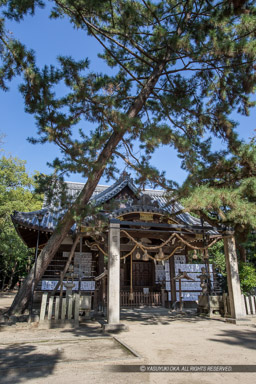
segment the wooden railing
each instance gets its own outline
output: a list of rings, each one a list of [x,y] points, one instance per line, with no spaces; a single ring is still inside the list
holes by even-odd
[[[242,303],[244,304],[245,314],[248,315],[252,316],[252,315],[256,316],[256,297],[255,295],[245,296],[247,295],[242,295]],[[223,293],[224,312],[224,316],[229,316],[231,312],[230,307],[230,303],[228,295],[225,293],[224,295]]]
[[[45,322],[55,323],[72,322],[78,325],[79,321],[79,313],[82,312],[86,314],[86,318],[89,318],[89,314],[91,310],[91,296],[80,296],[80,294],[74,294],[67,297],[60,298],[60,297],[49,296],[48,293],[43,293],[42,298],[40,312],[40,323]]]
[[[142,305],[149,306],[161,306],[162,304],[161,297],[161,293],[159,292],[151,292],[147,294],[145,294],[142,292],[134,292],[133,295],[133,300],[129,300],[129,296],[130,296],[129,292],[123,291],[121,291],[120,296],[120,301],[121,307],[129,307],[144,306]]]
[[[242,295],[243,301],[244,299],[245,309],[246,315],[256,315],[256,296],[254,295],[248,296]]]

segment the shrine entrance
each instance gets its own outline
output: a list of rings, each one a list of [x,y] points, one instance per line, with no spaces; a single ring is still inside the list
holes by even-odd
[[[185,298],[181,296],[181,280],[176,281],[177,276],[186,277],[187,284],[194,284],[195,288],[191,294],[210,295],[212,289],[208,256],[208,248],[224,237],[227,265],[227,271],[230,266],[229,286],[230,296],[234,293],[235,298],[230,300],[234,316],[236,311],[238,317],[243,315],[241,300],[241,291],[236,293],[237,283],[233,277],[238,275],[237,263],[231,264],[231,257],[237,256],[230,250],[233,245],[232,234],[225,234],[225,237],[209,225],[205,228],[199,225],[184,225],[171,221],[165,213],[156,212],[148,214],[151,221],[147,221],[145,212],[141,213],[137,210],[136,215],[140,215],[145,221],[135,220],[131,221],[130,212],[110,221],[108,247],[108,322],[105,326],[106,331],[124,327],[120,322],[120,307],[137,307],[142,305],[167,307],[177,301],[181,303]],[[188,251],[193,251],[195,256],[198,251],[204,255],[204,264],[196,266],[201,268],[191,272],[187,267]],[[181,269],[177,269],[173,259],[177,256],[186,260]]]
[[[153,260],[146,261],[142,261],[136,260],[134,255],[132,262],[132,267],[131,262],[123,264],[121,262],[120,277],[120,306],[125,307],[152,306],[157,306],[161,305],[161,293],[160,288],[156,287],[155,280],[155,266]],[[131,267],[133,272],[131,274]],[[124,274],[124,279],[122,278]]]
[[[132,283],[135,290],[140,289],[144,287],[152,287],[154,284],[155,267],[152,261],[147,262],[139,261],[135,259],[132,263],[132,277],[131,274],[131,263],[122,263],[121,266],[120,274],[121,290],[130,287]]]
[[[171,308],[174,303],[180,300],[179,283],[175,281],[175,277],[178,273],[178,268],[181,262],[185,273],[188,266],[188,253],[191,249],[194,253],[201,252],[205,259],[203,264],[199,265],[192,272],[195,279],[191,278],[186,284],[187,290],[185,300],[196,301],[202,292],[199,276],[203,267],[209,270],[207,248],[223,237],[217,232],[213,230],[210,237],[208,233],[210,228],[203,228],[199,225],[195,226],[181,224],[169,217],[165,211],[153,206],[151,201],[151,206],[147,205],[147,212],[141,210],[139,206],[131,207],[117,211],[111,221],[109,233],[108,294],[108,313],[110,314],[109,302],[118,286],[118,297],[119,307],[128,307],[133,308],[142,306]],[[115,263],[119,264],[120,276],[119,281],[117,268],[113,279],[116,281],[111,281],[111,254],[113,248]],[[111,228],[113,228],[113,237]],[[115,315],[119,316],[119,312]]]

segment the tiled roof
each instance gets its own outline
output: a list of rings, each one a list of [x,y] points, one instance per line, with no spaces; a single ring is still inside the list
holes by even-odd
[[[116,182],[112,186],[100,185],[97,186],[90,200],[96,206],[104,203],[114,197],[126,187],[127,185],[138,198],[145,194],[151,198],[152,206],[155,201],[159,208],[152,209],[154,211],[161,211],[170,213],[174,213],[182,210],[182,206],[176,202],[171,205],[167,205],[167,200],[164,191],[160,190],[145,189],[144,191],[140,192],[138,191],[129,175],[124,175]],[[43,219],[40,225],[41,230],[52,232],[55,228],[60,218],[64,215],[65,211],[64,209],[57,209],[53,207],[47,207],[45,202],[42,210],[33,212],[19,212],[15,211],[12,216],[14,222],[29,228],[38,228],[38,221],[37,217],[39,213],[43,213]],[[84,185],[83,183],[66,182],[67,188],[67,194],[70,198],[71,203],[77,196],[81,191]],[[179,221],[187,225],[202,225],[199,219],[194,217],[188,213],[181,213],[174,217]],[[216,231],[209,231],[209,233],[216,234]],[[75,229],[76,225],[71,228],[71,231]],[[208,223],[205,223],[205,227],[207,227]]]
[[[104,190],[100,193],[95,195],[96,196],[92,196],[92,199],[94,199],[96,204],[97,205],[101,204],[109,200],[115,196],[120,192],[127,186],[132,190],[135,195],[139,196],[139,194],[138,190],[134,185],[131,178],[128,176],[121,176],[119,180],[111,186]]]
[[[75,199],[79,194],[83,188],[85,184],[84,183],[72,182],[65,182],[67,190],[66,188],[66,191],[67,197],[71,202],[75,200]],[[92,199],[97,195],[109,188],[109,186],[105,185],[99,185],[95,188],[95,192],[94,190],[91,200]],[[45,197],[43,205],[43,208],[49,208],[46,197]]]

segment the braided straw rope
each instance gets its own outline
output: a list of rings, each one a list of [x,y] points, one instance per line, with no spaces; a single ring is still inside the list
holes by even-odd
[[[97,246],[98,249],[106,256],[108,256],[108,252],[107,254],[100,246],[97,242],[95,242],[91,244],[88,244],[85,240],[85,244],[90,248],[94,247],[92,246]]]
[[[135,245],[132,250],[128,253],[121,257],[120,258],[121,260],[124,259],[129,256],[136,250],[137,246],[138,245]]]
[[[218,237],[211,242],[211,243],[204,247],[199,247],[193,246],[188,242],[182,238],[179,234],[174,233],[165,241],[160,245],[158,246],[145,246],[140,243],[134,238],[126,231],[125,230],[121,230],[120,232],[125,234],[135,245],[132,250],[120,258],[120,259],[124,259],[131,255],[136,249],[136,248],[140,248],[143,252],[148,251],[158,250],[166,245],[174,238],[175,238],[179,239],[182,243],[186,245],[190,248],[196,250],[206,250],[212,246],[214,244],[221,239],[221,236]],[[147,256],[153,260],[166,260],[170,258],[175,253],[177,249],[181,248],[183,247],[179,245],[172,251],[170,255],[166,256],[165,258],[157,259],[156,258],[149,255]],[[94,243],[90,245],[86,242],[84,243],[91,248],[95,246],[106,256],[108,256],[108,253],[104,251],[96,241]]]
[[[209,248],[219,240],[223,237],[220,236],[218,237],[211,242],[211,243],[204,247],[197,247],[193,246],[189,243],[180,237],[180,235],[176,234],[176,237],[186,245],[191,248],[197,250],[205,250]]]
[[[160,245],[158,246],[145,246],[141,244],[132,237],[129,233],[124,230],[121,230],[122,234],[123,233],[131,240],[140,248],[145,251],[146,250],[157,250],[165,246],[166,245],[175,237],[181,241],[182,243],[186,245],[192,249],[199,250],[205,250],[209,248],[219,240],[221,239],[221,236],[220,236],[215,239],[208,245],[204,247],[199,247],[193,246],[188,242],[181,237],[180,235],[175,233],[170,236],[167,240]]]
[[[172,234],[166,241],[161,244],[163,245],[157,246],[142,246],[144,250],[155,250],[159,249],[167,244],[174,238],[176,234]],[[119,231],[122,233],[123,233],[131,240],[140,247],[141,244],[134,239],[129,233],[124,230]]]
[[[167,260],[174,255],[177,249],[182,248],[182,246],[177,246],[170,254],[165,257],[160,259],[156,257],[153,257],[150,255],[147,256],[153,260],[159,261],[163,261]]]

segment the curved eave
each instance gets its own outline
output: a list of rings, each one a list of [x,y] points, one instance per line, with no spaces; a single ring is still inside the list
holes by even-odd
[[[37,240],[38,228],[34,228],[25,226],[24,224],[19,222],[12,216],[11,217],[12,221],[17,232],[17,233],[24,243],[24,244],[30,248],[35,248]],[[43,245],[47,242],[50,237],[52,232],[48,231],[48,232],[41,230],[40,231],[39,242],[39,246]]]

